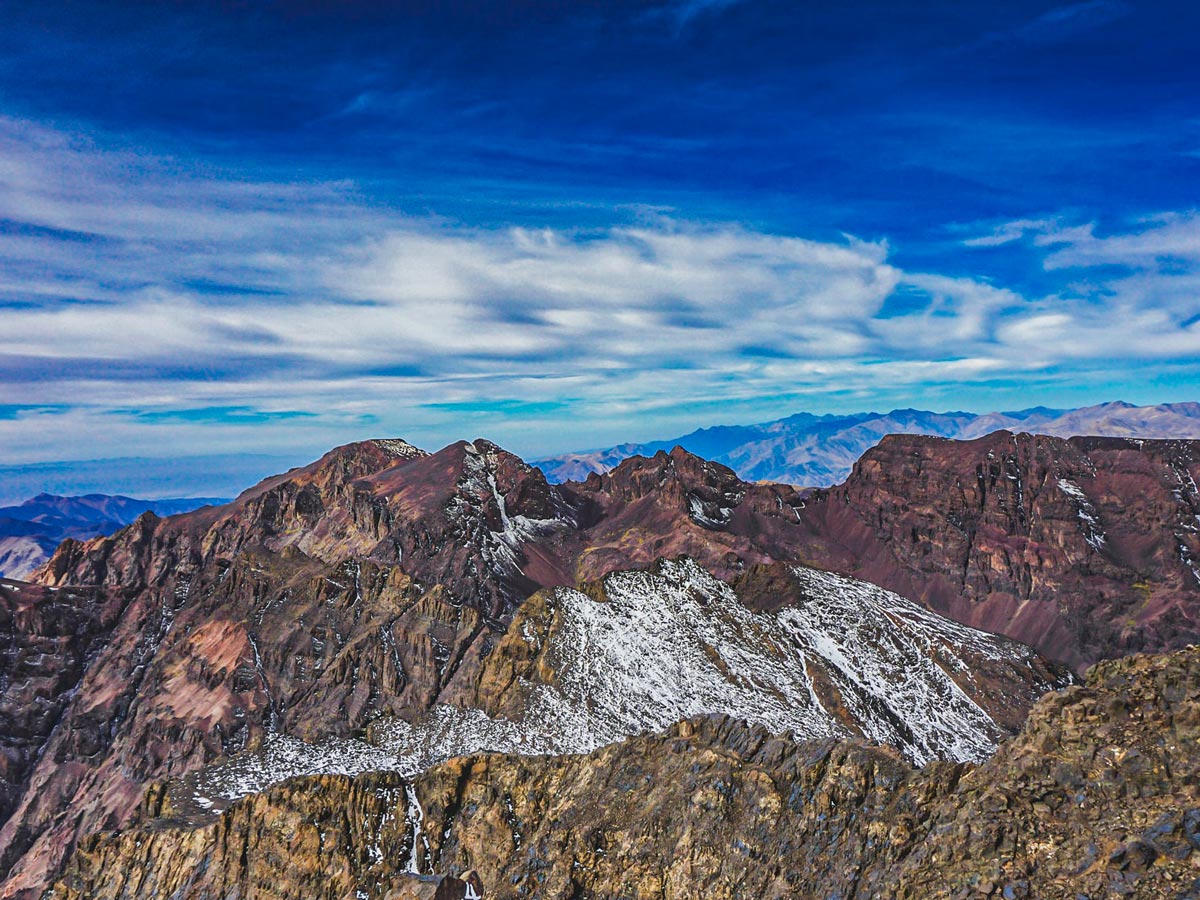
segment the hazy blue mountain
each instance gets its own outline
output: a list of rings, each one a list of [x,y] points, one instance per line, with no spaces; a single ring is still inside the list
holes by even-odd
[[[68,497],[98,494],[132,497],[232,497],[264,478],[306,462],[314,450],[319,454],[322,448],[299,447],[288,455],[253,453],[230,453],[160,457],[132,457],[49,461],[0,465],[0,504],[17,504],[42,492]]]
[[[68,538],[85,539],[111,533],[132,522],[143,513],[152,510],[161,517],[189,511],[205,505],[224,503],[220,498],[180,498],[148,500],[102,494],[68,497],[42,493],[20,504],[0,508],[0,575],[19,579],[36,569],[63,540]]]
[[[859,457],[885,435],[894,433],[925,434],[967,440],[1003,429],[1065,437],[1089,435],[1155,438],[1200,438],[1200,403],[1179,403],[1140,407],[1118,401],[1077,409],[1053,409],[1041,406],[1022,410],[981,414],[958,411],[942,413],[912,409],[820,416],[803,413],[756,425],[711,427],[667,440],[638,444],[628,443],[605,449],[565,454],[534,460],[551,481],[582,480],[591,472],[606,472],[631,455],[649,455],[676,446],[731,467],[744,479],[775,481],[807,486],[828,486],[844,480]]]

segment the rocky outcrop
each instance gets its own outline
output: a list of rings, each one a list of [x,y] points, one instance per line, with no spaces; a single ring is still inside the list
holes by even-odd
[[[1078,897],[1192,898],[1200,895],[1200,648],[1190,648],[1170,655],[1133,657],[1098,664],[1088,674],[1087,683],[1044,698],[1035,708],[1020,736],[1004,746],[988,763],[965,774],[954,793],[931,811],[926,840],[907,856],[897,874],[900,898],[985,896],[1074,900]]]
[[[688,720],[657,736],[638,737],[584,756],[532,757],[496,755],[451,759],[411,782],[385,775],[299,779],[242,801],[208,822],[172,820],[169,793],[152,792],[138,828],[86,840],[51,894],[61,900],[145,897],[145,885],[179,899],[247,896],[245,885],[271,885],[255,896],[329,898],[382,896],[413,869],[454,873],[474,868],[495,897],[576,898],[963,898],[1192,897],[1200,890],[1200,649],[1105,663],[1093,669],[1086,684],[1048,696],[1036,707],[1026,728],[983,767],[939,762],[915,770],[890,749],[830,740],[803,743],[722,716]]]
[[[727,467],[704,460],[678,448],[646,458],[635,456],[604,475],[590,475],[584,482],[563,484],[558,490],[580,511],[581,530],[567,540],[560,551],[572,576],[570,583],[597,578],[616,569],[646,566],[658,558],[687,555],[721,578],[731,577],[754,565],[794,561],[798,510],[804,506],[803,494],[790,486],[744,483]]]
[[[864,455],[845,484],[813,495],[800,515],[809,537],[795,542],[798,557],[880,584],[961,622],[1025,641],[1049,656],[1077,667],[1131,652],[1177,648],[1200,639],[1200,491],[1200,442],[1080,438],[1064,439],[1000,432],[969,442],[895,435]]]

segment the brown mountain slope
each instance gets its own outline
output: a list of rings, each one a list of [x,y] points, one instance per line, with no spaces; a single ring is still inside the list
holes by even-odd
[[[807,735],[866,736],[893,743],[914,758],[979,759],[1019,724],[1033,700],[1065,677],[1023,645],[959,627],[876,587],[825,573],[779,566],[752,570],[737,582],[741,596],[689,560],[659,563],[651,572],[619,573],[579,590],[543,590],[521,606],[503,634],[487,628],[477,610],[449,601],[445,588],[420,589],[399,568],[352,560],[330,567],[289,546],[276,554],[259,549],[178,575],[132,595],[82,680],[58,698],[64,711],[41,747],[19,803],[1,833],[9,854],[4,896],[32,897],[82,835],[126,824],[149,780],[196,774],[193,812],[306,769],[315,753],[317,771],[337,770],[348,753],[368,753],[371,765],[409,768],[409,759],[436,759],[482,747],[561,752],[585,750],[678,720],[696,711],[730,711]],[[336,743],[369,727],[382,733],[373,750],[360,742]],[[268,743],[271,735],[328,743],[313,749]],[[750,604],[771,608],[756,615]]]
[[[450,760],[410,783],[389,775],[299,779],[241,801],[219,817],[198,823],[174,820],[168,796],[151,791],[138,828],[86,840],[52,893],[59,900],[122,900],[154,894],[192,900],[208,897],[328,900],[381,897],[411,871],[478,871],[493,898],[829,898],[962,898],[1195,897],[1200,890],[1200,649],[1170,655],[1137,657],[1096,666],[1085,685],[1049,696],[1036,707],[1026,728],[982,768],[937,762],[915,771],[888,750],[831,741],[801,744],[722,717],[685,722],[662,735],[636,738],[584,756],[546,757],[481,756]]]
[[[845,484],[813,495],[801,515],[808,537],[796,542],[800,558],[872,581],[920,601],[955,620],[1023,640],[1049,656],[1077,666],[1130,652],[1178,647],[1200,640],[1200,493],[1200,442],[1080,438],[1064,439],[999,432],[971,442],[893,435],[862,457]]]
[[[149,545],[131,547],[128,537],[64,545],[38,578],[46,583],[90,585],[146,581],[146,566],[198,565],[257,547],[275,552],[289,546],[333,566],[355,557],[402,567],[417,583],[443,585],[455,601],[478,609],[489,622],[500,623],[522,599],[541,586],[569,584],[686,553],[720,577],[732,577],[751,565],[802,560],[873,581],[965,623],[1012,636],[1075,666],[1127,652],[1173,648],[1200,639],[1200,491],[1200,442],[1045,437],[999,432],[971,442],[893,435],[864,456],[844,485],[807,496],[787,486],[746,484],[726,468],[680,451],[627,460],[607,474],[555,487],[516,457],[484,441],[461,442],[429,456],[401,442],[368,442],[337,449],[313,465],[264,482],[229,505],[147,525]]]

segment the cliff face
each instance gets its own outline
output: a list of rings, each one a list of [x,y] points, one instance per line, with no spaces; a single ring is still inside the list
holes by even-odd
[[[20,799],[21,791],[43,745],[55,728],[83,674],[89,655],[112,628],[122,604],[114,597],[103,597],[91,589],[58,589],[0,580],[0,821],[8,817]],[[8,855],[12,848],[7,848],[0,858]]]
[[[199,824],[172,819],[169,795],[152,791],[137,829],[89,838],[76,853],[51,895],[64,900],[144,897],[147,885],[177,898],[244,897],[299,898],[380,897],[410,872],[477,870],[491,897],[591,898],[935,898],[984,897],[1075,898],[1080,896],[1189,897],[1200,891],[1200,649],[1175,654],[1105,663],[1093,669],[1086,685],[1048,696],[1036,706],[1025,729],[983,767],[938,762],[915,770],[891,750],[836,741],[798,742],[719,716],[686,721],[659,735],[635,738],[583,756],[542,757],[482,756],[451,759],[411,782],[384,775],[299,779],[237,803],[220,816]]]
[[[1000,432],[971,442],[893,435],[863,456],[844,485],[815,494],[801,514],[810,537],[797,542],[800,557],[868,580],[918,600],[955,620],[1028,642],[1050,657],[1076,666],[1137,651],[1177,648],[1200,639],[1200,535],[1196,517],[1200,512],[1200,446],[1197,442],[1080,438],[1062,439]]]

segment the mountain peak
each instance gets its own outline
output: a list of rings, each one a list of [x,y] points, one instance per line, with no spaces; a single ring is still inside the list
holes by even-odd
[[[413,445],[402,439],[394,438],[385,438],[381,439],[373,439],[367,442],[374,445],[382,451],[395,459],[410,459],[428,455],[425,451]]]

